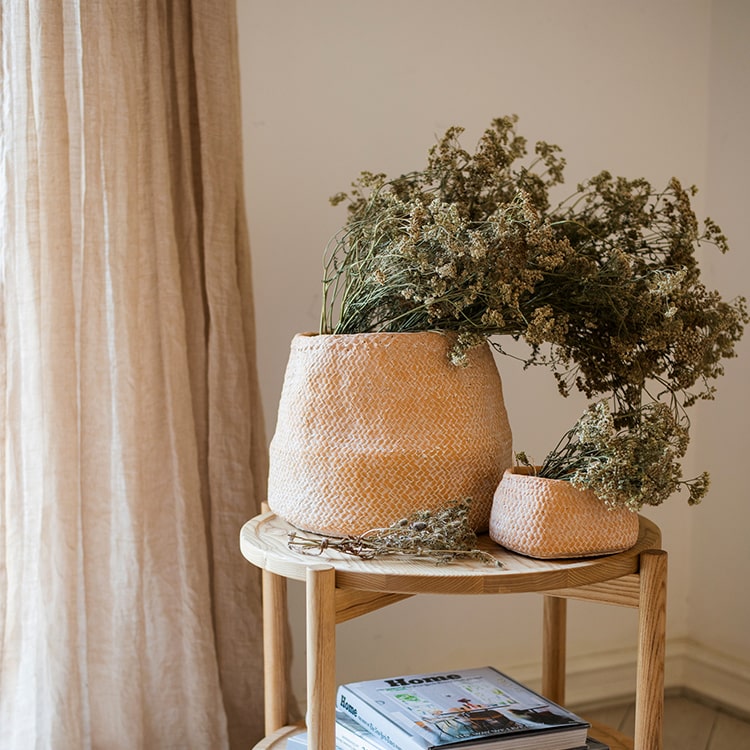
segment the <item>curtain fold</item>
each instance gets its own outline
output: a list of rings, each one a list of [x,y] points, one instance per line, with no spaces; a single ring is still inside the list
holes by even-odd
[[[243,522],[258,512],[266,481],[266,445],[257,383],[250,259],[243,198],[235,10],[234,0],[155,1],[11,0],[0,8],[2,91],[2,265],[0,269],[0,481],[0,746],[3,750],[108,748],[248,748],[262,736],[260,574],[239,555],[238,532]]]

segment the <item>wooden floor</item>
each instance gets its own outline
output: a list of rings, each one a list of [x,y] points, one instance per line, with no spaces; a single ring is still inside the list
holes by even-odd
[[[682,695],[668,695],[665,702],[664,750],[750,750],[750,717],[742,717],[702,700],[701,698]],[[626,703],[618,706],[595,709],[581,707],[578,711],[588,718],[600,721],[633,737],[634,705]]]

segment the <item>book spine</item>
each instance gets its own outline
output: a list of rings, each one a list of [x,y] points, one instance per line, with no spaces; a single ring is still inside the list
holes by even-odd
[[[366,701],[361,698],[346,686],[342,685],[338,688],[337,701],[337,709],[346,713],[370,732],[382,743],[393,750],[429,750],[430,746],[426,740],[411,734]]]
[[[337,722],[336,729],[336,744],[341,746],[339,750],[389,750],[390,746],[379,740],[366,730],[364,726],[356,722],[349,722],[341,723]]]
[[[346,736],[339,736],[337,731],[335,742],[335,750],[379,750],[381,749],[363,740],[359,741],[355,741]],[[306,750],[308,747],[308,737],[307,733],[302,733],[304,734],[291,736],[287,741],[286,747],[290,750]]]
[[[373,750],[374,746],[361,739],[353,740],[346,736],[340,735],[337,732],[336,743],[337,750]],[[375,750],[379,750],[376,747]]]

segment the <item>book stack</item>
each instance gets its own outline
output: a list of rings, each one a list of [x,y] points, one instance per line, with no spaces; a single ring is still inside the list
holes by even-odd
[[[587,736],[590,725],[579,717],[490,666],[453,672],[403,676],[341,685],[337,693],[336,720],[336,750],[530,750],[609,750],[607,746]],[[287,743],[288,750],[301,750],[307,747],[307,734],[301,733],[290,738]]]

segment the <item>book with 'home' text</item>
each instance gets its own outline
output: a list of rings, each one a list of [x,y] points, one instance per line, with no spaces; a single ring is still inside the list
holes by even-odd
[[[441,748],[481,748],[487,750],[571,750],[585,747],[589,725],[579,717],[490,666],[451,672],[402,676],[341,685],[338,690],[336,711],[346,714],[373,734],[382,745],[393,750],[437,750]]]

